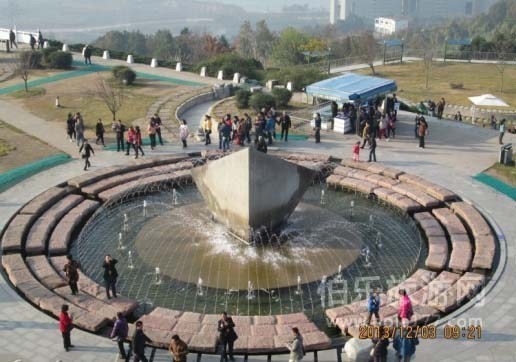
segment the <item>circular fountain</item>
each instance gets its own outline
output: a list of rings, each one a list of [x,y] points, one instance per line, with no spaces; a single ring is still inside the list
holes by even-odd
[[[203,313],[218,313],[225,310],[236,315],[258,315],[281,314],[304,311],[316,320],[323,320],[324,308],[350,303],[357,298],[365,298],[364,292],[372,285],[386,289],[407,276],[424,260],[426,249],[413,220],[395,210],[379,206],[378,202],[356,194],[327,189],[324,181],[312,183],[315,173],[292,164],[293,169],[276,179],[281,185],[260,178],[260,174],[239,176],[221,180],[220,160],[230,164],[232,155],[192,171],[196,185],[172,187],[167,183],[136,191],[103,206],[85,226],[71,252],[80,258],[84,272],[98,282],[102,282],[101,261],[106,253],[118,259],[121,271],[118,286],[122,294],[140,301],[151,301],[154,306]],[[258,213],[266,196],[275,211],[267,214]],[[218,170],[215,181],[209,177],[199,180],[195,173],[205,177],[212,169]],[[293,181],[286,177],[295,172],[309,176],[308,181],[300,177]],[[256,170],[256,157],[263,157],[251,153],[248,157]],[[225,202],[239,205],[229,210],[223,206]],[[224,190],[224,200],[216,199],[219,190]],[[238,179],[246,181],[247,189],[238,183]],[[258,175],[261,182],[249,182]],[[237,226],[227,224],[235,220],[241,224]],[[229,212],[240,209],[239,216]],[[287,205],[282,211],[279,204]],[[289,198],[284,194],[292,191]],[[276,220],[266,219],[272,215]]]

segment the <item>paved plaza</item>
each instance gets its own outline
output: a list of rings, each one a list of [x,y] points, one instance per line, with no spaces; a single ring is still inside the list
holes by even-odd
[[[516,361],[516,317],[513,312],[516,308],[516,292],[512,281],[516,271],[516,224],[513,219],[516,214],[516,203],[508,197],[471,178],[491,165],[498,159],[498,132],[449,121],[429,120],[429,133],[426,150],[419,149],[414,138],[413,114],[402,113],[397,131],[397,138],[388,142],[382,141],[378,142],[377,157],[379,162],[423,177],[450,189],[465,199],[474,202],[498,227],[501,240],[502,257],[494,279],[486,288],[486,294],[481,303],[461,308],[452,315],[452,323],[457,323],[459,319],[466,322],[481,319],[482,327],[482,337],[481,341],[455,340],[420,340],[415,360],[422,361]],[[77,347],[67,353],[63,351],[61,338],[56,321],[25,302],[12,288],[2,274],[0,283],[0,362],[19,361],[115,361],[117,357],[117,346],[107,338],[76,330],[72,334],[72,343]],[[77,158],[71,162],[40,173],[16,185],[0,195],[0,227],[4,227],[16,210],[39,193],[72,177],[83,174],[81,161],[76,147],[67,141],[63,126],[45,121],[15,105],[0,100],[0,119]],[[342,158],[351,158],[351,147],[357,140],[357,136],[322,133],[322,144],[315,144],[312,139],[304,141],[277,142],[274,147],[295,151],[333,155]],[[121,153],[99,150],[92,160],[93,170],[112,165],[122,165],[130,160]],[[158,75],[180,77],[199,82],[199,76],[158,68],[151,70],[145,65],[145,71]],[[180,145],[171,143],[159,148],[154,152],[146,151],[147,156],[184,152]],[[210,104],[203,104],[186,114],[191,123],[197,123],[200,116],[207,111]],[[319,353],[319,361],[336,361],[335,351]],[[192,141],[188,151],[200,151],[206,149],[204,145]],[[506,134],[505,142],[516,142],[515,135]],[[159,352],[156,360],[167,361],[165,352]],[[207,83],[214,84],[214,79],[202,79]],[[272,360],[288,360],[285,355]],[[250,360],[266,360],[266,358],[250,358]],[[366,159],[366,152],[362,153],[361,159]],[[203,361],[216,359],[203,357]],[[116,60],[104,63],[117,64]]]

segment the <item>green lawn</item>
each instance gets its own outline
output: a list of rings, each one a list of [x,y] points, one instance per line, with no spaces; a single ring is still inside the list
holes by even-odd
[[[484,172],[516,188],[516,166],[507,166],[497,163]],[[516,155],[514,153],[513,160]]]

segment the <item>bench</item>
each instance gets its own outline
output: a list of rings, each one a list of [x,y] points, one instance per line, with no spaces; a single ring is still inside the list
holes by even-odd
[[[392,186],[393,191],[395,191],[412,199],[422,205],[426,208],[433,208],[439,205],[440,201],[418,188],[413,185],[403,182]]]
[[[496,248],[495,239],[487,222],[478,210],[473,206],[465,202],[453,202],[450,207],[465,223],[474,239],[475,251],[471,267],[474,269],[483,269],[490,270],[493,266]]]
[[[444,313],[448,313],[459,307],[465,300],[472,298],[485,283],[485,276],[477,273],[467,272],[457,280],[455,284],[444,292],[435,297],[434,299],[428,302],[428,305],[433,307]]]
[[[452,249],[448,265],[449,269],[463,272],[469,269],[472,259],[472,254],[473,254],[471,241],[464,226],[460,220],[450,209],[445,208],[433,209],[432,212],[439,221],[446,229],[451,241]]]
[[[33,214],[38,216],[48,209],[51,206],[68,194],[71,190],[69,188],[53,187],[48,189],[34,198],[21,209],[19,213],[22,214]]]
[[[446,271],[442,271],[440,274],[427,285],[410,295],[409,296],[413,304],[418,305],[429,305],[428,303],[445,291],[454,285],[460,277],[459,274]]]
[[[39,256],[27,257],[25,261],[29,269],[33,274],[47,289],[52,290],[66,286],[68,283],[61,275],[60,276],[50,264],[46,256],[41,255]]]
[[[143,170],[134,171],[122,174],[109,177],[96,182],[82,188],[81,191],[88,195],[96,196],[101,192],[107,189],[132,181],[154,174],[156,174],[156,171],[152,169],[141,169]]]
[[[68,195],[57,202],[46,211],[37,219],[35,221],[28,234],[25,246],[25,252],[30,255],[34,255],[44,253],[46,249],[46,244],[52,230],[62,217],[71,209],[80,203],[84,198],[79,195]]]
[[[3,253],[18,252],[16,253],[22,252],[23,243],[30,228],[36,218],[36,215],[30,214],[18,214],[11,220],[4,232],[2,239],[2,249]]]
[[[62,255],[67,252],[72,235],[78,226],[85,222],[88,217],[100,206],[100,203],[92,200],[85,200],[69,211],[58,223],[54,229],[50,237],[48,247],[48,252],[50,256],[58,255]]]
[[[445,188],[433,183],[426,180],[418,176],[409,174],[403,174],[398,176],[399,180],[416,186],[422,190],[426,193],[443,202],[451,201],[457,199],[457,195],[453,192]]]
[[[164,182],[170,182],[177,183],[183,181],[191,180],[191,176],[190,171],[186,170],[180,171],[174,173],[157,175],[148,177],[143,179],[137,180],[111,188],[100,193],[98,196],[102,201],[115,200],[131,190],[135,190],[141,188],[147,187],[152,185]]]

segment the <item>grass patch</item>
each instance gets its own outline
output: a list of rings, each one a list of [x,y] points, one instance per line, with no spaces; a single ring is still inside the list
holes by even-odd
[[[444,96],[448,104],[452,104],[468,106],[472,105],[468,97],[489,93],[496,95],[505,101],[514,109],[516,108],[516,65],[507,65],[504,78],[504,93],[499,92],[500,82],[500,77],[495,64],[437,63],[433,63],[430,73],[429,88],[425,89],[425,74],[423,62],[409,62],[411,63],[388,65],[375,67],[379,76],[395,80],[398,85],[398,94],[402,97],[414,102],[430,99],[437,100]],[[371,75],[370,69],[362,69],[359,73]],[[503,107],[500,109],[508,109]]]
[[[516,188],[516,166],[507,166],[497,163],[484,172]],[[515,155],[513,155],[514,160]]]
[[[11,94],[12,98],[22,99],[35,97],[42,96],[46,94],[46,90],[43,88],[38,87],[34,88],[29,88],[27,92],[25,89],[16,91]]]
[[[8,142],[2,139],[0,139],[0,157],[7,155],[12,151],[13,151],[17,148],[8,143]]]

